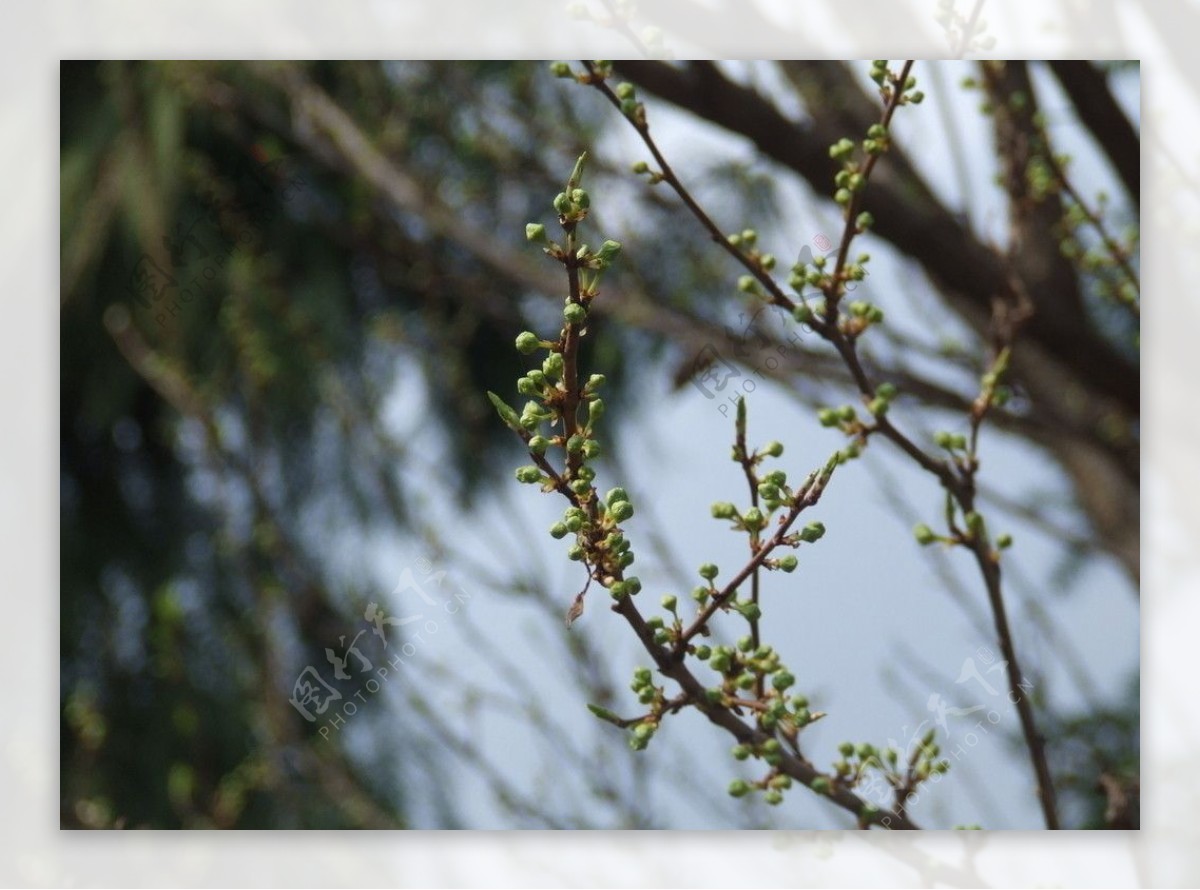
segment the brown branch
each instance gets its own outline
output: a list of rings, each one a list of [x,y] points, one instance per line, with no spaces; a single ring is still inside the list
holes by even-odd
[[[1073,104],[1076,114],[1090,132],[1113,166],[1132,200],[1136,203],[1140,195],[1140,140],[1134,127],[1114,97],[1104,73],[1091,61],[1054,60],[1047,63]]]
[[[973,528],[968,536],[956,530],[950,517],[955,538],[971,547],[983,576],[1000,646],[1006,660],[1010,692],[1016,706],[1038,784],[1038,795],[1048,829],[1058,829],[1054,788],[1045,753],[1044,739],[1039,733],[1030,702],[1023,694],[1023,676],[1018,662],[1002,594],[999,563],[984,533]],[[855,219],[863,191],[856,193],[846,209],[846,221],[834,273],[825,289],[828,318],[812,321],[814,329],[833,344],[848,366],[865,402],[876,394],[858,356],[855,338],[847,335],[837,323],[837,303],[843,283],[842,276],[850,245],[858,231]],[[883,434],[923,468],[935,475],[966,516],[974,511],[974,474],[976,463],[973,448],[984,411],[973,412],[972,451],[960,474],[955,472],[949,463],[931,458],[880,413],[869,432]],[[781,544],[786,533],[803,509],[818,498],[837,463],[831,460],[816,483],[807,484],[804,496],[798,494],[775,535],[756,553],[742,570],[711,600],[676,643],[675,660],[681,662],[688,643],[759,567],[770,551]],[[643,114],[626,115],[657,160],[664,165],[664,177],[702,224],[732,248],[674,176],[650,134]],[[899,75],[891,77],[881,122],[886,127],[901,101],[912,63],[906,60]],[[620,104],[594,67],[589,66],[590,82]],[[1006,279],[1006,287],[998,292],[1012,295],[1015,304],[1026,307],[1022,289],[1014,289]],[[862,170],[865,188],[875,167],[876,156],[871,155]],[[1005,331],[1010,338],[1015,329],[1014,324]],[[993,307],[1001,304],[993,297]]]
[[[871,190],[872,231],[918,262],[956,310],[981,333],[986,325],[993,295],[1008,291],[1009,275],[1004,258],[978,240],[956,215],[943,206],[923,179],[906,165],[888,165]],[[828,147],[844,134],[823,106],[809,105],[812,122],[794,123],[754,89],[731,82],[712,63],[691,63],[680,69],[660,62],[617,62],[617,70],[641,87],[714,124],[751,140],[766,157],[799,174],[819,193],[824,193],[838,167],[829,158]],[[1070,332],[1043,325],[1035,318],[1027,336],[1056,356],[1085,389],[1099,392],[1135,413],[1141,396],[1136,368],[1100,335],[1083,315]]]

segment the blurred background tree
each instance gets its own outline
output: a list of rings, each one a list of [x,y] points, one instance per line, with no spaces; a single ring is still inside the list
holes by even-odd
[[[578,152],[589,148],[601,226],[641,254],[614,274],[586,365],[611,380],[613,431],[643,403],[648,378],[670,379],[682,398],[705,346],[736,362],[744,345],[785,342],[732,296],[737,273],[665,194],[645,188],[626,169],[639,155],[619,134],[623,123],[598,98],[531,63],[65,63],[61,67],[61,802],[64,827],[476,827],[489,821],[450,790],[465,772],[489,795],[493,821],[514,827],[675,827],[677,820],[648,801],[647,776],[721,826],[773,825],[770,815],[725,799],[699,751],[635,754],[604,728],[542,706],[541,672],[553,667],[577,703],[612,704],[627,675],[598,638],[560,628],[565,598],[539,560],[537,535],[486,509],[518,452],[481,393],[508,388],[523,366],[511,346],[516,333],[556,317],[561,282],[523,243],[524,222],[539,219]],[[1136,268],[1138,132],[1116,97],[1137,66],[1011,63],[970,72],[990,111],[972,124],[991,141],[1007,234],[993,239],[949,95],[963,92],[940,72],[946,143],[959,181],[956,199],[930,184],[920,141],[905,141],[881,164],[868,196],[880,249],[895,257],[906,283],[895,295],[937,321],[891,331],[870,356],[933,419],[967,411],[982,364],[992,298],[1014,274],[1037,307],[1014,359],[1019,398],[993,422],[1057,464],[1074,495],[1070,504],[996,489],[988,501],[1055,543],[1061,558],[1045,575],[1070,590],[1082,560],[1110,559],[1138,589],[1139,320],[1095,233],[1070,214],[1071,197],[1045,184],[1042,134],[1064,132],[1088,162],[1075,186],[1103,215]],[[793,224],[797,203],[832,220],[830,143],[863,134],[878,112],[860,68],[835,63],[719,64],[618,63],[617,70],[651,96],[661,120],[711,146],[680,169],[730,230]],[[287,701],[301,668],[329,665],[325,652],[362,626],[365,604],[382,601],[402,565],[388,543],[401,539],[459,588],[508,596],[529,634],[499,642],[470,616],[456,622],[456,641],[496,670],[487,678],[454,657],[434,664],[387,707],[368,708],[330,742]],[[1069,824],[1102,826],[1114,792],[1137,780],[1137,683],[1131,694],[1084,714],[1056,714],[1052,752],[1073,796]],[[802,342],[768,376],[801,405],[823,404],[847,392],[848,377],[829,350]],[[488,727],[501,718],[528,736],[541,785],[512,774]],[[668,574],[677,567],[661,520],[647,531]],[[1116,185],[1106,206],[1097,203],[1094,169]],[[810,237],[778,238],[790,253]]]

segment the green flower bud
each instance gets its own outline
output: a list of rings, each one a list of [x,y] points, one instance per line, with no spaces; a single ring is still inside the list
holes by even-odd
[[[618,84],[614,91],[617,96],[622,99],[626,99],[633,98],[636,93],[633,83],[623,82]]]
[[[675,595],[667,594],[662,597],[661,602],[660,600],[663,609],[670,612],[675,612],[677,605],[677,599]]]
[[[845,757],[849,757],[853,755],[855,747],[853,743],[846,741],[838,745],[838,750],[841,755]]]
[[[610,585],[609,590],[613,599],[620,599],[628,594],[628,590],[626,582],[622,581],[615,581]]]
[[[741,237],[742,241],[748,246],[753,245],[757,239],[757,234],[756,230],[749,228],[742,230]]]
[[[606,494],[605,503],[611,507],[616,503],[622,501],[629,501],[629,497],[625,489],[621,487],[615,487]]]
[[[606,381],[605,375],[600,374],[591,374],[584,387],[585,391],[594,392],[603,386]]]
[[[873,416],[885,416],[888,412],[890,406],[888,400],[881,397],[877,397],[869,402],[868,409]]]
[[[834,199],[837,204],[845,206],[851,202],[853,197],[852,192],[846,188],[839,188],[835,194]]]
[[[602,268],[607,268],[619,253],[621,249],[621,243],[611,240],[606,240],[598,251],[597,256]]]
[[[731,502],[717,502],[712,505],[711,511],[713,518],[720,519],[734,519],[737,515],[737,509]]]
[[[710,664],[713,669],[721,673],[727,672],[732,665],[732,656],[722,648],[714,651],[710,659]]]
[[[664,624],[664,619],[660,616],[652,616],[646,620],[647,626],[655,630],[663,628]]]
[[[574,434],[568,439],[566,445],[566,450],[570,453],[578,453],[582,452],[584,444],[586,440],[584,436],[578,434]]]
[[[561,539],[568,534],[568,528],[564,523],[558,522],[551,526],[550,531],[551,536],[556,539]]]
[[[934,441],[936,445],[944,449],[949,450],[953,448],[954,442],[954,437],[949,432],[943,431],[939,431],[934,436]]]
[[[728,793],[735,798],[739,798],[743,797],[750,792],[751,788],[745,780],[737,779],[730,783],[728,789]]]
[[[757,281],[752,275],[741,275],[738,280],[737,287],[740,292],[749,293],[755,293],[757,286]]]
[[[564,523],[569,531],[573,533],[578,533],[581,529],[583,524],[583,520],[580,516],[572,515],[565,518]]]
[[[874,218],[871,213],[864,211],[859,214],[856,218],[856,226],[859,230],[864,231],[869,230],[874,224]]]
[[[526,237],[528,241],[537,243],[548,242],[545,226],[539,223],[528,223],[526,226]]]
[[[811,308],[803,304],[798,304],[793,311],[793,316],[796,321],[801,324],[810,324],[815,320],[815,316]],[[789,284],[796,290],[801,290],[804,283],[803,278],[796,280],[789,279]]]
[[[1013,541],[1012,534],[1005,533],[998,536],[996,540],[996,544],[999,549],[1007,549],[1012,545]]]
[[[984,529],[984,521],[982,515],[974,511],[972,511],[966,514],[965,520],[968,528],[972,535],[978,536],[982,534]]]
[[[750,531],[760,530],[764,527],[766,522],[765,518],[759,509],[755,507],[750,507],[743,516],[743,522]]]
[[[710,658],[712,651],[710,647],[702,644],[702,645],[696,647],[694,653],[697,658],[702,661],[706,661]]]
[[[623,522],[631,518],[634,514],[634,507],[627,501],[618,501],[609,508],[611,516],[618,522]]]
[[[539,389],[532,379],[525,375],[517,380],[517,388],[518,392],[524,395],[534,396],[538,394]]]
[[[633,164],[631,168],[634,173],[639,175],[647,173],[650,169],[646,161],[638,161]]]
[[[559,193],[555,198],[553,202],[554,209],[561,215],[567,214],[571,209],[570,197],[564,193]]]
[[[777,805],[782,803],[783,797],[782,792],[773,789],[768,791],[764,794],[763,799],[768,805]]]
[[[590,483],[587,479],[581,478],[576,478],[569,483],[569,488],[576,494],[581,496],[586,494],[590,488]]]
[[[541,421],[541,412],[535,408],[532,410],[527,406],[519,419],[520,426],[526,430],[531,432],[537,429]]]
[[[819,776],[812,780],[810,786],[811,790],[815,793],[824,795],[829,793],[831,789],[830,783],[827,777]]]
[[[565,320],[570,324],[581,324],[587,319],[587,311],[582,304],[573,302],[567,304],[564,309],[563,315]]]
[[[533,452],[537,454],[543,454],[548,448],[551,442],[545,436],[538,435],[530,438],[528,443],[528,448]]]
[[[717,565],[710,563],[705,563],[700,566],[699,571],[700,576],[711,582],[712,580],[716,578],[719,572],[719,569]]]
[[[736,687],[743,690],[748,690],[754,687],[756,683],[756,677],[752,674],[748,673],[740,674],[735,682]]]
[[[788,554],[778,560],[778,567],[786,573],[790,573],[794,571],[798,564],[798,558],[793,554]]]
[[[854,148],[854,144],[849,138],[843,138],[829,147],[829,155],[832,159],[842,161],[847,159],[852,153]]]
[[[846,423],[853,422],[857,416],[854,407],[850,405],[846,405],[839,409],[839,416],[840,420]]]
[[[915,89],[908,97],[908,101],[912,104],[922,104],[924,97],[924,92]]]
[[[569,559],[573,561],[583,561],[585,554],[584,550],[580,545],[576,544],[570,547],[567,554]]]
[[[533,484],[542,481],[542,472],[537,466],[531,465],[519,467],[515,472],[516,477],[519,482],[527,484]]]
[[[784,445],[778,441],[770,441],[763,449],[763,453],[773,458],[779,458],[784,452]]]
[[[548,380],[557,380],[563,374],[564,362],[562,353],[552,352],[543,362],[542,372]]]
[[[549,66],[551,72],[555,77],[564,78],[570,78],[574,76],[568,63],[564,61],[556,61]]]
[[[570,198],[571,202],[580,209],[587,209],[590,205],[590,198],[586,190],[580,188],[576,188],[571,191]]]
[[[790,673],[786,671],[779,671],[772,677],[772,684],[775,689],[782,692],[791,686],[795,684],[795,677]]]
[[[583,456],[589,460],[593,460],[600,456],[602,450],[600,445],[596,440],[588,439],[584,444],[582,451]],[[581,468],[581,471],[588,468]],[[594,472],[592,478],[594,478]]]
[[[801,540],[810,543],[817,541],[824,535],[826,530],[824,524],[818,521],[814,521],[806,525],[800,534]]]
[[[747,746],[739,744],[734,746],[731,751],[734,758],[739,761],[743,761],[747,760],[751,753],[750,749]]]
[[[786,484],[787,478],[786,471],[780,470],[774,470],[767,474],[764,478],[765,481],[777,486],[782,487]]]
[[[829,408],[824,408],[819,410],[817,416],[820,424],[824,427],[835,427],[840,421],[839,414],[835,409]]]
[[[639,577],[632,576],[626,579],[626,584],[631,595],[635,595],[641,591],[642,587]]]
[[[925,524],[918,524],[914,530],[914,535],[918,543],[922,546],[927,546],[933,543],[937,540],[937,536],[931,528]]]

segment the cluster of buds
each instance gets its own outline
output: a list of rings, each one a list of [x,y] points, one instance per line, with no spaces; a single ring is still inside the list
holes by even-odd
[[[894,746],[881,749],[868,743],[843,742],[838,746],[839,758],[832,766],[833,786],[845,789],[852,789],[863,784],[872,772],[880,774],[887,786],[904,794],[914,792],[919,785],[935,776],[945,774],[950,768],[950,762],[940,758],[940,747],[934,742],[936,730],[931,728],[922,738],[916,740],[905,757]],[[870,822],[869,814],[864,814]]]
[[[581,183],[586,153],[579,158],[566,185],[552,202],[564,235],[563,244],[550,239],[543,224],[532,222],[526,226],[526,239],[543,246],[544,252],[565,266],[576,285],[563,303],[563,326],[554,340],[526,330],[515,338],[516,350],[527,357],[546,352],[540,367],[531,368],[517,380],[517,391],[529,399],[519,413],[494,392],[488,394],[501,419],[522,438],[534,463],[516,469],[516,478],[523,483],[540,485],[544,491],[559,490],[570,502],[561,519],[548,530],[556,540],[573,536],[567,556],[587,565],[591,576],[618,598],[640,591],[639,579],[623,575],[636,558],[621,526],[635,514],[631,500],[624,488],[614,488],[602,499],[595,488],[596,470],[592,463],[602,455],[596,430],[606,408],[600,392],[606,381],[603,375],[594,373],[581,386],[573,363],[579,339],[587,333],[590,303],[596,298],[601,274],[610,267],[622,247],[617,241],[605,240],[597,251],[577,241],[577,227],[586,219],[592,203]],[[550,460],[556,452],[562,453],[558,469]]]

